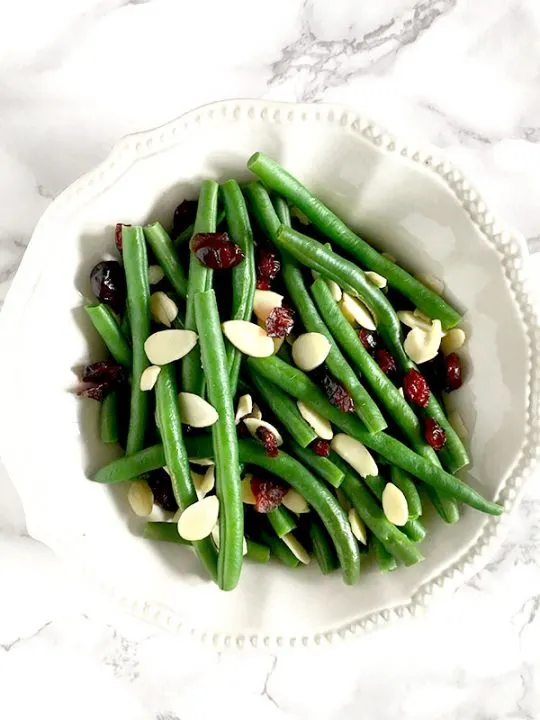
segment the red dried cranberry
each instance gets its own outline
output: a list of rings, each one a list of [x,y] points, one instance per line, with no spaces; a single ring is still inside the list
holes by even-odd
[[[462,371],[462,366],[460,357],[455,353],[450,353],[445,359],[445,367],[446,371],[445,382],[445,389],[449,392],[460,388],[463,382]]]
[[[266,428],[261,426],[256,431],[256,435],[263,445],[265,450],[265,454],[269,457],[273,458],[278,456],[279,452],[278,446],[276,438],[272,432]]]
[[[362,344],[367,351],[373,356],[377,348],[377,335],[372,331],[368,330],[364,328],[361,328],[358,333],[358,336]]]
[[[431,418],[425,418],[424,436],[429,445],[436,450],[441,450],[444,446],[446,442],[446,434],[445,432],[438,422]]]
[[[114,385],[118,385],[127,381],[127,373],[125,368],[112,360],[106,360],[104,361],[98,361],[85,367],[82,374],[81,379],[84,382],[100,383],[105,382]]]
[[[330,453],[330,442],[319,438],[313,441],[310,445],[311,449],[318,455],[322,457],[329,457]]]
[[[263,290],[270,290],[271,286],[271,285],[270,281],[264,278],[259,278],[261,279],[257,279],[256,285],[256,289]]]
[[[272,280],[276,278],[280,270],[281,264],[275,253],[265,248],[260,248],[258,253],[257,264],[257,275],[258,279]]]
[[[202,264],[209,268],[216,270],[229,269],[239,264],[244,258],[244,254],[240,247],[231,241],[226,232],[217,232],[215,233],[198,233],[191,239],[190,246],[191,250]]]
[[[165,470],[159,469],[150,473],[147,481],[153,493],[155,503],[161,507],[164,511],[174,512],[179,508],[173,492],[171,479]]]
[[[429,387],[427,382],[423,375],[416,369],[412,369],[408,371],[403,380],[403,388],[405,397],[412,403],[417,406],[422,408],[426,407],[429,401],[430,393]]]
[[[391,378],[395,376],[397,371],[395,360],[391,354],[387,350],[383,349],[377,349],[375,352],[375,358],[377,362],[383,373]]]
[[[126,284],[124,272],[119,262],[115,261],[103,261],[94,266],[90,274],[90,278],[92,290],[97,299],[108,305],[118,313],[121,313],[125,305],[126,295]]]
[[[116,247],[121,254],[122,251],[122,227],[131,227],[131,224],[117,223],[115,227],[115,243]]]
[[[197,200],[184,200],[175,208],[173,219],[173,233],[175,236],[179,234],[191,223],[195,220],[197,208]]]
[[[330,402],[343,412],[350,413],[354,411],[354,402],[343,385],[330,375],[327,372],[322,379],[322,385]]]
[[[264,476],[252,476],[250,483],[251,489],[256,501],[255,504],[255,510],[260,513],[268,513],[277,508],[281,503],[284,496],[288,492],[289,488],[276,478],[266,475]]]
[[[271,337],[283,338],[290,334],[294,325],[294,312],[291,308],[285,307],[275,307],[267,318],[265,324],[267,334]]]

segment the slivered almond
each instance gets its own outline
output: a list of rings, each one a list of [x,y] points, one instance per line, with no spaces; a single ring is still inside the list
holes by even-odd
[[[248,415],[252,412],[253,406],[253,401],[251,395],[245,394],[239,397],[235,418],[235,423],[238,424],[242,418]]]
[[[404,349],[408,356],[415,362],[419,364],[426,362],[434,358],[437,354],[443,337],[441,324],[440,320],[435,319],[432,323],[431,328],[426,332],[418,328],[414,328],[408,333],[404,343]]]
[[[469,435],[468,431],[465,425],[461,416],[457,410],[451,410],[448,414],[448,419],[450,424],[457,434],[461,439],[466,439]]]
[[[308,565],[311,560],[310,556],[308,552],[292,533],[287,533],[281,538],[284,543],[288,546],[291,551],[299,561],[303,564]]]
[[[432,321],[431,318],[418,308],[413,309],[413,315],[418,318],[430,325]]]
[[[282,499],[282,503],[287,509],[296,514],[303,514],[309,512],[310,508],[307,502],[303,496],[295,490],[291,488]]]
[[[399,319],[403,324],[412,329],[416,328],[420,329],[425,332],[428,332],[431,328],[431,320],[425,321],[424,319],[417,316],[411,311],[398,311],[397,314]]]
[[[214,459],[210,458],[188,458],[189,462],[200,466],[206,466],[215,465],[215,463]]]
[[[231,320],[223,323],[222,328],[224,334],[231,343],[244,354],[254,357],[270,357],[274,352],[274,344],[272,338],[268,336],[264,329],[253,323],[242,320]]]
[[[210,535],[217,521],[219,512],[219,501],[216,495],[212,495],[204,498],[186,508],[182,513],[178,521],[178,531],[180,536],[186,540],[193,541],[201,540]]]
[[[384,489],[382,497],[382,505],[385,516],[390,522],[397,526],[402,526],[407,523],[409,514],[407,502],[403,492],[397,486],[392,483],[387,483]]]
[[[198,337],[194,331],[184,330],[170,329],[156,332],[148,337],[144,344],[144,348],[148,358],[152,364],[159,365],[164,365],[177,360],[183,357],[189,353],[197,343]]]
[[[212,530],[212,537],[217,548],[219,549],[220,545],[220,537],[219,524],[216,524]],[[245,537],[243,538],[242,553],[245,556],[247,553],[247,542]]]
[[[152,512],[154,500],[152,491],[147,482],[143,480],[131,482],[128,492],[128,502],[133,512],[140,517],[148,517]]]
[[[169,327],[176,318],[178,314],[178,308],[175,302],[162,291],[159,291],[152,294],[150,300],[150,307],[152,316],[155,321]]]
[[[376,325],[367,307],[359,300],[344,292],[340,305],[342,311],[347,320],[352,324],[356,323],[357,324],[364,328],[372,331],[376,330]]]
[[[276,440],[277,445],[280,446],[283,444],[283,439],[278,430],[272,425],[266,421],[254,418],[244,418],[243,422],[246,426],[248,430],[253,437],[257,437],[256,433],[259,428],[263,427],[270,431],[274,436]]]
[[[466,338],[465,332],[459,328],[454,328],[447,331],[441,342],[441,348],[444,354],[447,355],[459,349],[464,345]]]
[[[253,305],[253,311],[258,320],[264,324],[271,313],[276,307],[282,307],[283,296],[275,292],[268,290],[255,290]]]
[[[440,296],[444,291],[445,285],[443,281],[435,276],[431,274],[427,273],[418,273],[416,276],[417,279],[427,287]]]
[[[162,281],[164,277],[164,272],[159,265],[150,265],[148,268],[148,280],[150,285],[155,285]]]
[[[242,492],[242,499],[243,503],[251,505],[256,505],[256,499],[253,493],[251,488],[251,484],[252,474],[250,473],[243,478],[241,482]]]
[[[376,287],[380,289],[387,287],[387,279],[383,276],[378,273],[371,271],[366,271],[365,274],[366,278]]]
[[[367,533],[366,528],[363,522],[359,516],[357,511],[353,508],[349,509],[348,517],[349,521],[353,534],[358,541],[367,546]]]
[[[370,453],[364,445],[359,441],[343,433],[339,433],[332,438],[331,448],[363,477],[370,475],[378,475],[378,467]]]
[[[313,429],[320,438],[327,440],[331,440],[333,436],[333,431],[330,423],[328,420],[312,409],[303,402],[299,400],[297,403],[298,410],[304,419]]]
[[[343,296],[343,292],[340,286],[333,280],[327,280],[327,284],[330,291],[333,299],[337,302],[341,301]]]
[[[153,389],[156,383],[161,367],[156,365],[150,365],[145,369],[141,375],[140,382],[140,389],[143,391],[149,391]]]
[[[203,476],[199,474],[191,471],[191,475],[198,498],[201,499],[214,489],[215,485],[215,465],[210,465]]]
[[[190,476],[198,498],[201,499],[204,497],[204,494],[200,494],[200,489],[203,485],[204,479],[204,475],[203,475],[192,470],[190,470]]]
[[[214,407],[201,397],[193,393],[181,392],[178,396],[180,415],[182,423],[189,425],[195,428],[202,428],[212,426],[218,419],[218,414]]]
[[[294,363],[302,370],[309,371],[314,369],[324,363],[330,351],[331,347],[330,343],[323,333],[309,332],[301,335],[297,338],[292,347],[292,355]]]

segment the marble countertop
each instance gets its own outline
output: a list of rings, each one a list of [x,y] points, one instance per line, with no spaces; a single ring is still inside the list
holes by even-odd
[[[6,293],[39,216],[59,191],[106,156],[115,140],[126,133],[159,124],[205,102],[226,97],[265,97],[282,100],[337,101],[349,104],[402,137],[436,144],[464,169],[501,215],[525,233],[532,251],[540,250],[540,93],[540,7],[537,0],[364,0],[275,0],[271,3],[207,0],[190,3],[173,0],[20,0],[0,8],[0,303]],[[540,480],[529,482],[502,549],[483,572],[452,596],[439,601],[425,617],[402,622],[340,647],[299,655],[217,653],[98,607],[86,613],[67,574],[47,549],[27,536],[21,501],[0,467],[0,715],[8,720],[28,720],[44,713],[65,720],[76,715],[79,720],[202,720],[216,714],[244,719],[303,718],[393,720],[532,720],[540,717]],[[532,258],[533,273],[540,279],[540,255]]]

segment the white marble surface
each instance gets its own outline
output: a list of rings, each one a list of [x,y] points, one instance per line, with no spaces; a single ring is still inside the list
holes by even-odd
[[[119,135],[163,122],[198,104],[228,96],[346,102],[398,134],[440,146],[468,173],[501,214],[526,234],[532,249],[540,249],[540,6],[536,0],[337,0],[275,0],[271,2],[200,0],[47,0],[1,1],[0,13],[0,301],[4,297],[38,217],[60,190],[103,158]],[[425,617],[390,627],[341,647],[295,656],[216,653],[98,608],[83,614],[80,594],[51,553],[26,535],[23,509],[5,472],[0,472],[0,716],[10,720],[25,720],[42,715],[83,720],[203,720],[215,714],[251,719],[300,718],[395,720],[532,720],[540,717],[540,478],[529,483],[502,550],[481,575],[432,609]],[[538,256],[531,264],[540,279]]]

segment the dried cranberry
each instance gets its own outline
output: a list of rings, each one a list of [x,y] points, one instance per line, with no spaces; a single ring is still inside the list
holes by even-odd
[[[86,366],[80,379],[84,382],[100,383],[105,382],[114,385],[119,385],[127,381],[127,373],[125,368],[112,360],[107,360],[96,362]]]
[[[444,446],[446,442],[446,434],[445,432],[438,422],[431,418],[426,418],[424,429],[424,436],[429,445],[436,450],[441,450]]]
[[[121,254],[122,251],[122,227],[131,227],[131,224],[117,223],[115,227],[115,243],[116,247]]]
[[[100,383],[95,383],[84,385],[78,390],[78,395],[82,397],[93,399],[100,402],[104,400],[109,394],[115,390],[115,386],[107,382],[102,382]]]
[[[238,437],[246,439],[252,437],[251,434],[248,429],[244,422],[240,422],[237,426],[237,431]]]
[[[147,481],[153,493],[156,504],[166,511],[174,512],[179,508],[173,492],[171,479],[165,470],[159,469],[150,473]]]
[[[261,426],[256,431],[256,435],[263,445],[265,450],[265,454],[269,457],[277,457],[279,453],[278,445],[276,438],[272,432],[266,428]]]
[[[265,324],[267,335],[278,338],[284,338],[290,334],[294,325],[294,312],[291,308],[285,307],[275,307],[267,318]]]
[[[214,270],[229,269],[239,264],[244,258],[244,254],[240,247],[231,241],[226,232],[218,232],[214,233],[198,233],[191,239],[190,246],[192,251],[203,265]]]
[[[261,290],[270,290],[271,286],[271,285],[270,281],[264,278],[259,278],[261,279],[257,279],[256,285],[256,289]]]
[[[445,389],[449,392],[460,388],[463,382],[462,371],[462,366],[460,357],[455,353],[450,353],[445,359],[445,368],[446,372],[445,379]]]
[[[422,408],[426,407],[429,401],[430,393],[429,387],[427,382],[423,375],[417,370],[413,368],[407,372],[403,380],[403,388],[405,397],[412,403],[417,406]]]
[[[329,457],[330,453],[330,442],[319,438],[313,441],[310,445],[311,449],[318,455],[322,457]]]
[[[394,378],[397,372],[396,363],[394,358],[387,350],[383,349],[377,349],[375,352],[375,358],[379,366],[385,375],[389,376],[390,378]]]
[[[375,334],[374,332],[361,327],[358,333],[358,336],[362,344],[367,351],[372,355],[374,355],[378,345],[376,332]]]
[[[281,264],[275,253],[265,248],[260,248],[258,253],[257,264],[257,275],[258,279],[272,280],[276,278],[281,268]]]
[[[195,220],[197,208],[197,200],[184,200],[175,208],[173,219],[173,233],[175,236],[179,234],[191,223]]]
[[[256,501],[255,504],[255,510],[260,513],[267,513],[277,508],[281,503],[284,496],[288,492],[289,488],[280,481],[270,476],[252,476],[250,483],[251,489]]]
[[[350,413],[354,411],[354,402],[353,400],[343,385],[329,374],[325,373],[322,379],[322,385],[330,402],[343,412]]]
[[[108,305],[118,313],[121,313],[125,305],[126,295],[126,284],[124,272],[119,262],[115,261],[103,261],[94,266],[90,274],[90,279],[93,293],[99,301]]]

